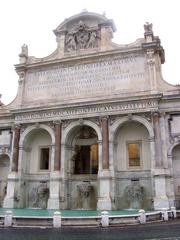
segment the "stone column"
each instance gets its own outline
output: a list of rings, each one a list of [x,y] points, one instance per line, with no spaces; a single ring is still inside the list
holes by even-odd
[[[16,206],[17,202],[15,200],[15,194],[18,194],[15,191],[17,185],[18,177],[19,179],[18,172],[18,167],[19,149],[20,131],[20,126],[18,125],[16,125],[14,129],[13,143],[12,154],[11,167],[11,171],[8,175],[8,177],[7,192],[3,203],[3,207],[6,208],[13,208],[18,206]]]
[[[111,201],[111,180],[112,178],[111,173],[109,170],[109,134],[108,117],[104,117],[101,119],[102,133],[102,170],[99,169],[98,176],[98,181],[99,193],[97,206],[98,210],[111,210],[112,206]]]
[[[166,181],[167,172],[164,168],[163,161],[163,150],[162,138],[164,129],[161,128],[162,122],[160,123],[159,113],[154,113],[153,116],[154,131],[155,139],[155,167],[153,171],[154,179],[155,196],[154,197],[154,208],[157,210],[164,208],[168,208],[169,206],[169,202],[167,196],[167,190]]]
[[[103,117],[102,120],[102,161],[103,161],[102,165],[103,169],[109,169],[109,134],[108,119],[107,117]]]
[[[155,165],[155,167],[160,168],[158,167],[162,167],[162,152],[161,137],[160,126],[159,117],[159,113],[154,113],[153,116],[154,131],[155,139],[155,162],[156,160]]]
[[[18,170],[18,163],[19,151],[19,147],[20,131],[20,126],[18,125],[16,125],[14,131],[14,137],[13,146],[12,161],[11,171],[13,172],[17,172]]]
[[[162,163],[163,167],[167,169],[168,167],[167,151],[167,139],[166,132],[167,128],[166,130],[165,119],[165,112],[161,112],[160,115],[160,122],[161,134],[161,138],[162,154]]]
[[[51,171],[50,176],[50,193],[48,201],[48,209],[59,209],[60,207],[60,182],[61,176],[60,178],[61,160],[61,123],[60,121],[56,121],[54,122],[55,138],[55,146],[52,146],[52,153],[51,158],[52,156],[54,160],[53,167],[53,171]]]
[[[54,171],[60,171],[61,167],[61,122],[57,122],[53,123],[55,124],[55,156],[54,167]]]

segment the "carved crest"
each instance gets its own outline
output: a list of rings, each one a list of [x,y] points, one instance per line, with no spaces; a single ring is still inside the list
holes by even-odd
[[[65,37],[65,50],[68,52],[84,49],[86,49],[98,47],[98,39],[99,37],[98,30],[93,30],[88,27],[83,21],[80,21],[77,25],[73,31],[67,33]]]

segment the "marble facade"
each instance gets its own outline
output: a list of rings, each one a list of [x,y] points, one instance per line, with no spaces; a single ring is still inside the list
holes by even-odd
[[[153,34],[152,24],[146,23],[144,27],[144,36],[133,43],[124,45],[119,45],[112,42],[113,34],[116,30],[114,22],[102,15],[85,11],[67,19],[54,30],[58,47],[52,54],[43,58],[29,57],[28,46],[23,44],[19,57],[20,62],[15,66],[19,79],[19,83],[17,96],[13,102],[6,106],[0,103],[0,206],[8,208],[23,208],[74,209],[94,209],[103,210],[137,208],[156,209],[175,207],[180,207],[180,103],[180,89],[178,85],[173,86],[163,80],[161,66],[165,62],[164,51],[159,38]]]

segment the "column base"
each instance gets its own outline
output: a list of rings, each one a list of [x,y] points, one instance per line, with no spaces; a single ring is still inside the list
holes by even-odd
[[[97,205],[97,209],[100,210],[111,210],[112,208],[111,197],[110,199],[111,193],[111,178],[110,171],[108,170],[103,170],[98,173],[99,189],[99,195]]]
[[[169,201],[167,197],[165,196],[163,197],[154,198],[154,209],[156,210],[160,210],[164,208],[169,209],[170,205],[169,207]]]
[[[97,205],[97,210],[112,210],[111,200],[109,199],[99,199]]]
[[[3,204],[3,208],[12,208],[16,207],[17,201],[16,203],[15,196],[16,192],[15,192],[17,180],[18,180],[18,173],[16,172],[12,172],[8,174],[7,192],[7,193],[4,199]]]
[[[53,171],[55,172],[51,172],[50,177],[50,193],[47,206],[48,209],[60,209],[60,200],[59,196],[60,188],[59,190],[60,186],[60,172],[58,171]]]
[[[15,206],[15,199],[13,198],[7,198],[5,197],[3,204],[3,208],[14,208]]]
[[[51,198],[48,200],[48,204],[47,209],[52,209],[56,210],[60,209],[60,202],[59,198],[53,198],[55,199]]]

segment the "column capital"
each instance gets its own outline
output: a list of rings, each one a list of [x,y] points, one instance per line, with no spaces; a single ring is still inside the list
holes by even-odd
[[[158,111],[154,111],[152,112],[151,113],[152,117],[159,117],[160,116],[160,112]]]
[[[105,116],[100,116],[99,119],[100,121],[104,120],[108,120],[109,119],[109,115],[103,115]]]
[[[62,124],[62,120],[54,120],[53,123],[54,125],[58,125]]]
[[[21,128],[21,124],[12,124],[11,128],[13,131],[17,130]]]

